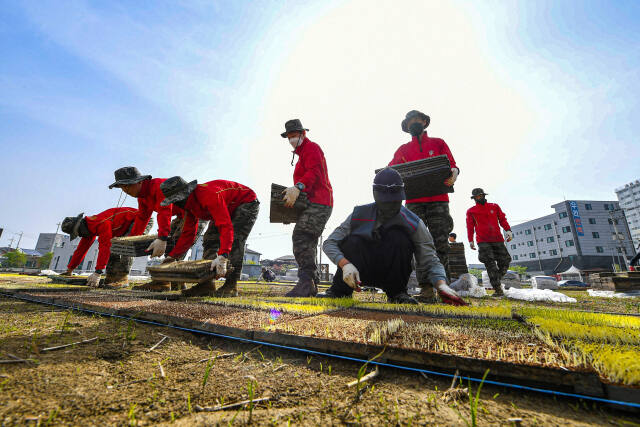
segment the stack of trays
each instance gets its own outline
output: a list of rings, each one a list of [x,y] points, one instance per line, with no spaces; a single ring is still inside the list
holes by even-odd
[[[212,279],[215,279],[216,271],[210,271],[211,260],[197,260],[195,261],[180,261],[148,267],[149,272],[154,281],[166,281],[182,283],[196,283]]]
[[[390,166],[399,172],[404,182],[407,199],[413,199],[454,192],[453,187],[445,186],[444,181],[451,176],[451,168],[449,160],[445,154],[401,164]],[[377,169],[377,173],[383,169]]]
[[[454,280],[458,278],[463,274],[468,273],[468,267],[466,261],[465,253],[464,244],[460,242],[461,243],[450,243],[449,254],[449,271],[451,280]]]
[[[135,257],[145,256],[150,254],[146,250],[149,246],[157,237],[157,235],[139,235],[141,236],[121,237],[111,239],[112,244],[111,249],[111,253],[118,255],[122,255],[126,256]]]
[[[309,204],[306,193],[301,192],[292,209],[284,206],[283,193],[287,187],[276,184],[272,184],[271,189],[270,218],[270,223],[284,223],[282,224],[296,223],[300,212],[307,208]]]

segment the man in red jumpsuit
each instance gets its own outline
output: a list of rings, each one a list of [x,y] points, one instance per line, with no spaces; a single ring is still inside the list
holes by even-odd
[[[202,282],[191,288],[183,291],[184,296],[237,296],[237,282],[240,278],[243,262],[246,240],[256,220],[259,210],[259,202],[253,190],[239,183],[223,180],[216,180],[198,185],[196,180],[189,183],[177,175],[161,183],[160,188],[165,198],[160,205],[165,206],[173,204],[185,210],[184,224],[179,240],[165,261],[169,262],[183,256],[194,242],[197,231],[199,219],[211,221],[203,237],[203,259],[212,259],[211,270],[216,270],[217,277],[225,277],[225,284],[216,292],[214,280]],[[229,261],[234,268],[230,270],[226,269]]]
[[[90,275],[87,281],[88,286],[98,287],[101,275],[106,267],[106,274],[105,283],[114,286],[124,286],[133,260],[129,257],[111,254],[111,238],[120,237],[127,235],[132,226],[138,211],[134,208],[126,207],[109,209],[96,215],[85,217],[82,213],[75,217],[66,217],[61,224],[62,231],[69,234],[72,241],[80,235],[81,239],[67,267],[66,274],[70,275],[75,268],[82,262],[87,252],[97,236],[99,244],[98,256],[95,267],[95,272]]]
[[[293,250],[298,266],[298,281],[295,287],[285,295],[289,297],[305,297],[314,296],[318,293],[317,286],[320,280],[316,263],[317,247],[321,235],[331,214],[333,206],[333,190],[329,180],[326,160],[323,152],[319,145],[309,140],[306,136],[306,130],[298,118],[285,122],[285,132],[281,133],[281,138],[287,138],[294,151],[299,157],[294,170],[293,179],[294,185],[286,189],[284,193],[285,206],[292,208],[301,192],[305,192],[310,203],[306,209],[300,213],[292,234]]]
[[[501,280],[508,270],[511,258],[505,245],[503,236],[500,230],[500,225],[505,230],[506,242],[512,241],[513,235],[505,215],[498,204],[486,202],[486,194],[481,188],[474,188],[471,197],[477,204],[467,211],[466,218],[468,237],[471,249],[475,250],[474,235],[474,230],[479,251],[479,260],[485,264],[488,275],[496,297],[503,295]]]
[[[429,116],[417,110],[413,110],[407,113],[401,125],[403,131],[411,134],[412,138],[410,142],[406,143],[398,148],[389,166],[410,162],[440,155],[447,155],[451,168],[451,176],[444,183],[448,186],[453,186],[459,174],[459,170],[448,146],[443,139],[429,137],[426,130],[430,122]],[[448,277],[450,276],[448,256],[449,250],[448,237],[453,228],[453,220],[449,211],[449,200],[448,193],[438,195],[407,200],[406,207],[414,213],[424,222],[433,238],[438,257],[446,272]],[[421,284],[423,291],[423,296],[428,299],[427,295],[433,295],[433,289],[427,284]]]

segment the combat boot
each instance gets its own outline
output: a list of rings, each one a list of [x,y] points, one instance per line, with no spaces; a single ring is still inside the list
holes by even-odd
[[[151,282],[136,286],[131,289],[138,291],[145,291],[158,292],[169,291],[171,290],[171,286],[169,282],[151,281]]]
[[[494,292],[492,295],[492,297],[496,297],[497,298],[505,296],[501,286],[497,286],[499,287],[492,287],[494,288]]]
[[[186,285],[183,283],[174,282],[170,282],[170,290],[173,291],[180,291],[186,289]]]
[[[416,300],[422,303],[429,304],[433,304],[438,302],[435,291],[434,287],[430,284],[420,284],[421,290],[420,294],[415,297]]]
[[[227,279],[224,284],[220,288],[215,291],[215,297],[238,297],[237,284],[237,280],[231,279]]]
[[[124,288],[128,286],[128,275],[123,275],[120,274],[116,275],[107,275],[104,280],[100,287],[108,289],[117,289]]]
[[[404,292],[400,292],[402,293],[397,294],[392,297],[388,297],[388,302],[390,303],[401,304],[420,304],[417,300],[406,293]]]
[[[313,281],[310,277],[300,277],[298,282],[294,288],[285,295],[287,297],[314,297],[317,293],[317,289]]]
[[[199,283],[192,287],[188,289],[182,290],[181,294],[186,297],[211,296],[215,296],[215,280],[208,280],[203,282]]]

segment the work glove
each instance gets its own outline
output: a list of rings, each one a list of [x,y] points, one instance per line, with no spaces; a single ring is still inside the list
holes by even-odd
[[[167,242],[163,240],[159,239],[155,239],[149,246],[146,250],[146,252],[152,251],[151,252],[150,256],[153,257],[159,257],[163,255],[165,253],[167,245]]]
[[[283,192],[284,196],[283,198],[285,207],[289,208],[293,207],[296,201],[300,194],[300,189],[295,186],[293,186],[288,188]]]
[[[453,168],[451,169],[452,175],[448,179],[444,181],[444,184],[447,186],[453,186],[459,174],[459,170],[457,168]]]
[[[176,261],[176,259],[170,256],[166,256],[162,262],[162,264],[166,264],[171,263]]]
[[[513,239],[513,232],[509,230],[510,231],[506,231],[506,241],[509,242]]]
[[[221,255],[217,255],[217,257],[212,261],[210,269],[212,271],[216,270],[216,275],[218,278],[226,276],[227,272],[227,264],[228,260],[225,256]]]
[[[472,250],[476,250],[476,247],[474,242],[472,241],[473,242],[469,242],[470,247]]]
[[[100,274],[96,272],[94,272],[88,277],[87,282],[87,286],[92,287],[98,287],[100,280]]]
[[[454,290],[449,287],[446,283],[441,282],[435,285],[435,287],[437,290],[438,294],[441,299],[443,303],[452,305],[457,306],[464,306],[469,305],[465,301],[460,298]]]
[[[355,290],[359,291],[360,289],[359,285],[361,283],[358,269],[352,263],[348,263],[342,267],[343,277],[343,281],[350,287]]]

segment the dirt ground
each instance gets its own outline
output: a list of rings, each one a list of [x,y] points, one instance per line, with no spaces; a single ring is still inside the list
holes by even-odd
[[[47,306],[0,298],[0,360],[29,359],[25,362],[0,364],[0,424],[5,425],[226,425],[230,424],[283,425],[355,424],[368,425],[465,425],[471,421],[469,399],[445,402],[442,394],[450,385],[450,380],[382,368],[379,377],[359,390],[345,386],[357,377],[361,364],[217,339],[171,329],[59,310]],[[478,425],[511,425],[510,419],[522,418],[522,425],[635,425],[638,416],[590,403],[524,393],[486,385],[482,390],[478,407]],[[269,401],[256,404],[254,408],[244,407],[212,412],[197,412],[197,406],[208,407],[248,400],[251,395],[255,398],[270,397]],[[94,341],[49,351],[45,348],[96,338]],[[152,350],[165,334],[168,338]]]

